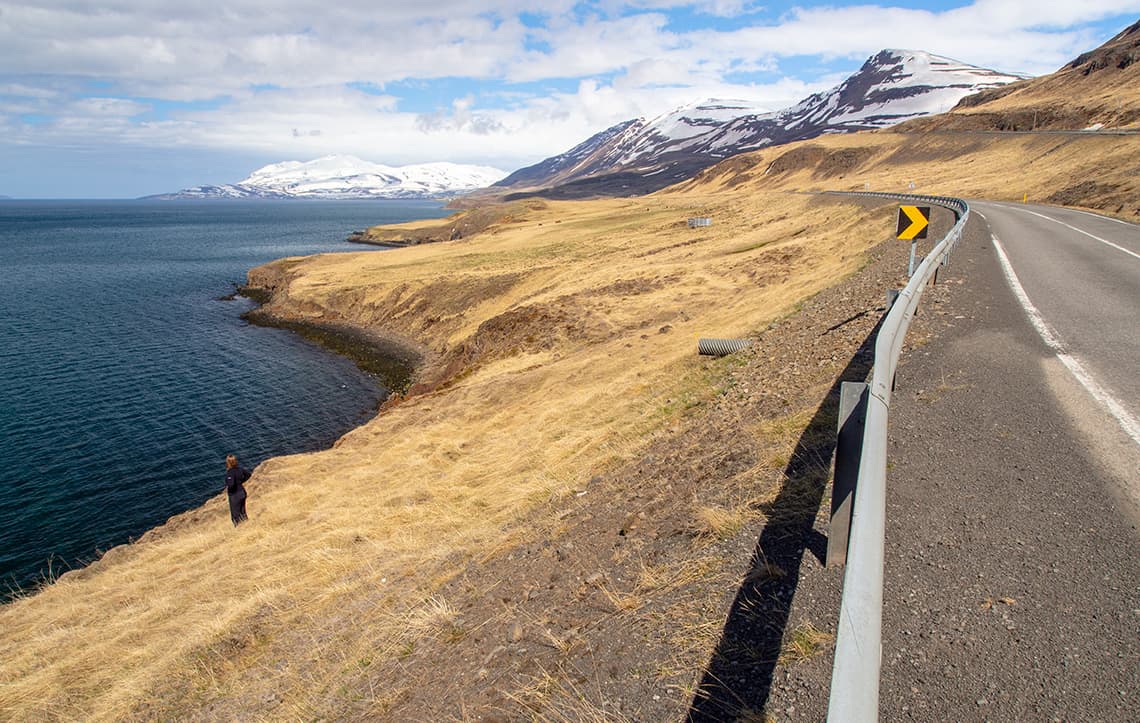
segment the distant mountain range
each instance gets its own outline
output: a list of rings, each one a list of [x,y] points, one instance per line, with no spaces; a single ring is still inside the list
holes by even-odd
[[[641,118],[625,121],[595,135],[566,152],[512,173],[488,190],[511,198],[538,192],[545,196],[632,195],[656,190],[685,179],[727,157],[747,151],[813,138],[826,133],[841,133],[882,128],[911,119],[947,111],[966,96],[1025,78],[978,67],[921,51],[907,50],[884,50],[869,58],[857,72],[828,92],[815,94],[784,110],[769,113],[745,101],[710,100],[682,107],[651,120]]]
[[[235,184],[198,186],[173,193],[150,196],[146,198],[163,200],[174,199],[420,199],[446,197],[485,187],[503,178],[506,172],[490,167],[454,164],[443,162],[393,167],[366,161],[347,155],[333,155],[306,162],[290,161],[264,166]]]
[[[509,174],[490,167],[440,163],[391,167],[342,154],[304,162],[291,161],[264,166],[235,184],[201,186],[147,198],[168,199],[224,198],[314,198],[337,199],[397,198],[440,198],[484,189],[478,195],[512,198],[539,194],[552,197],[619,196],[647,193],[687,179],[703,169],[736,154],[823,135],[876,129],[950,110],[967,96],[1001,87],[1025,77],[982,68],[917,50],[884,50],[869,58],[858,71],[832,90],[812,95],[792,107],[773,112],[747,101],[714,99],[687,105],[653,119],[636,118],[612,126],[565,152]]]

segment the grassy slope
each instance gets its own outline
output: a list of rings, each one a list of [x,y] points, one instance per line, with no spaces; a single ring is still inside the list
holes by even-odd
[[[398,659],[422,636],[446,636],[454,604],[435,594],[448,579],[527,534],[520,521],[533,506],[574,495],[592,476],[633,457],[692,403],[715,392],[705,366],[694,357],[696,336],[746,336],[794,309],[797,303],[859,268],[867,249],[893,231],[893,218],[851,205],[821,205],[785,189],[908,189],[1015,200],[1045,198],[1093,174],[1124,216],[1136,209],[1140,140],[1113,138],[921,136],[879,133],[826,139],[732,159],[683,187],[642,199],[538,204],[470,239],[388,252],[325,256],[276,263],[253,276],[287,286],[270,307],[285,315],[349,322],[416,341],[428,349],[427,390],[392,407],[324,452],[273,459],[258,468],[251,484],[250,523],[232,530],[220,498],[105,556],[104,560],[0,611],[0,710],[5,718],[117,718],[194,711],[203,718],[246,712],[276,717],[312,716],[340,709],[342,681],[373,661]],[[713,216],[709,229],[688,230],[685,218]]]
[[[732,159],[710,169],[692,183],[692,188],[706,187],[715,180],[728,188],[743,185],[748,187],[937,194],[1020,202],[1057,203],[1093,209],[1133,221],[1140,219],[1140,137],[1090,134],[1028,134],[1008,135],[972,132],[953,132],[929,134],[881,131],[847,136],[827,136],[800,144],[770,149]]]

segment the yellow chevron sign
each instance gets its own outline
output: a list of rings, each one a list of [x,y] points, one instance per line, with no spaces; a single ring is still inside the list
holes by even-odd
[[[896,234],[898,239],[905,240],[921,239],[926,238],[930,215],[930,207],[901,206],[899,210]]]

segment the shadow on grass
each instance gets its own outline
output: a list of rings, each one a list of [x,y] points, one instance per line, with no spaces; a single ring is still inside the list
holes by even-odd
[[[802,434],[783,474],[783,483],[776,499],[762,510],[768,518],[730,611],[722,634],[688,712],[687,720],[703,722],[743,720],[759,720],[768,698],[799,576],[799,571],[805,550],[812,552],[822,563],[826,556],[826,537],[813,528],[830,474],[831,460],[836,444],[839,398],[842,381],[865,381],[872,365],[874,341],[881,325],[881,318],[845,366]]]

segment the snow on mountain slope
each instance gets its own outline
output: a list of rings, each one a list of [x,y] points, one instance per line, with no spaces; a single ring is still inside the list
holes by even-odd
[[[637,138],[633,139],[618,162],[624,164],[664,152],[676,152],[700,145],[701,139],[718,130],[731,121],[742,116],[754,116],[765,113],[769,110],[747,101],[711,99],[681,107],[658,117],[647,123]]]
[[[594,187],[611,186],[602,177],[622,174],[621,188],[627,193],[647,192],[689,176],[721,159],[746,151],[815,137],[825,133],[848,132],[886,127],[916,117],[947,111],[966,95],[1023,79],[918,50],[884,50],[868,59],[860,69],[837,87],[811,96],[792,107],[773,113],[744,101],[709,100],[679,108],[649,121],[635,119],[612,127],[562,155],[516,172],[494,185],[507,188],[542,188],[573,184],[582,194]]]
[[[494,168],[441,162],[394,167],[366,161],[348,155],[332,155],[306,162],[288,161],[264,166],[236,184],[193,187],[174,194],[165,194],[153,198],[315,198],[338,199],[395,198],[430,198],[465,192],[488,186],[507,175],[502,171]]]
[[[822,94],[816,94],[780,114],[790,120],[789,125],[804,123],[845,131],[885,127],[916,117],[947,111],[966,95],[1023,79],[1019,76],[976,67],[921,51],[907,50],[885,50],[869,59],[859,71],[835,88]]]
[[[615,159],[607,157],[607,153],[623,146],[629,138],[635,138],[647,122],[640,118],[620,123],[592,136],[564,153],[546,159],[536,164],[516,171],[498,182],[496,186],[518,186],[525,187],[557,184],[571,179],[590,175],[598,168],[610,167],[615,163]]]
[[[675,141],[681,142],[708,133],[741,116],[762,114],[771,110],[747,101],[711,99],[688,105],[662,115],[649,122],[646,130],[652,134]]]

